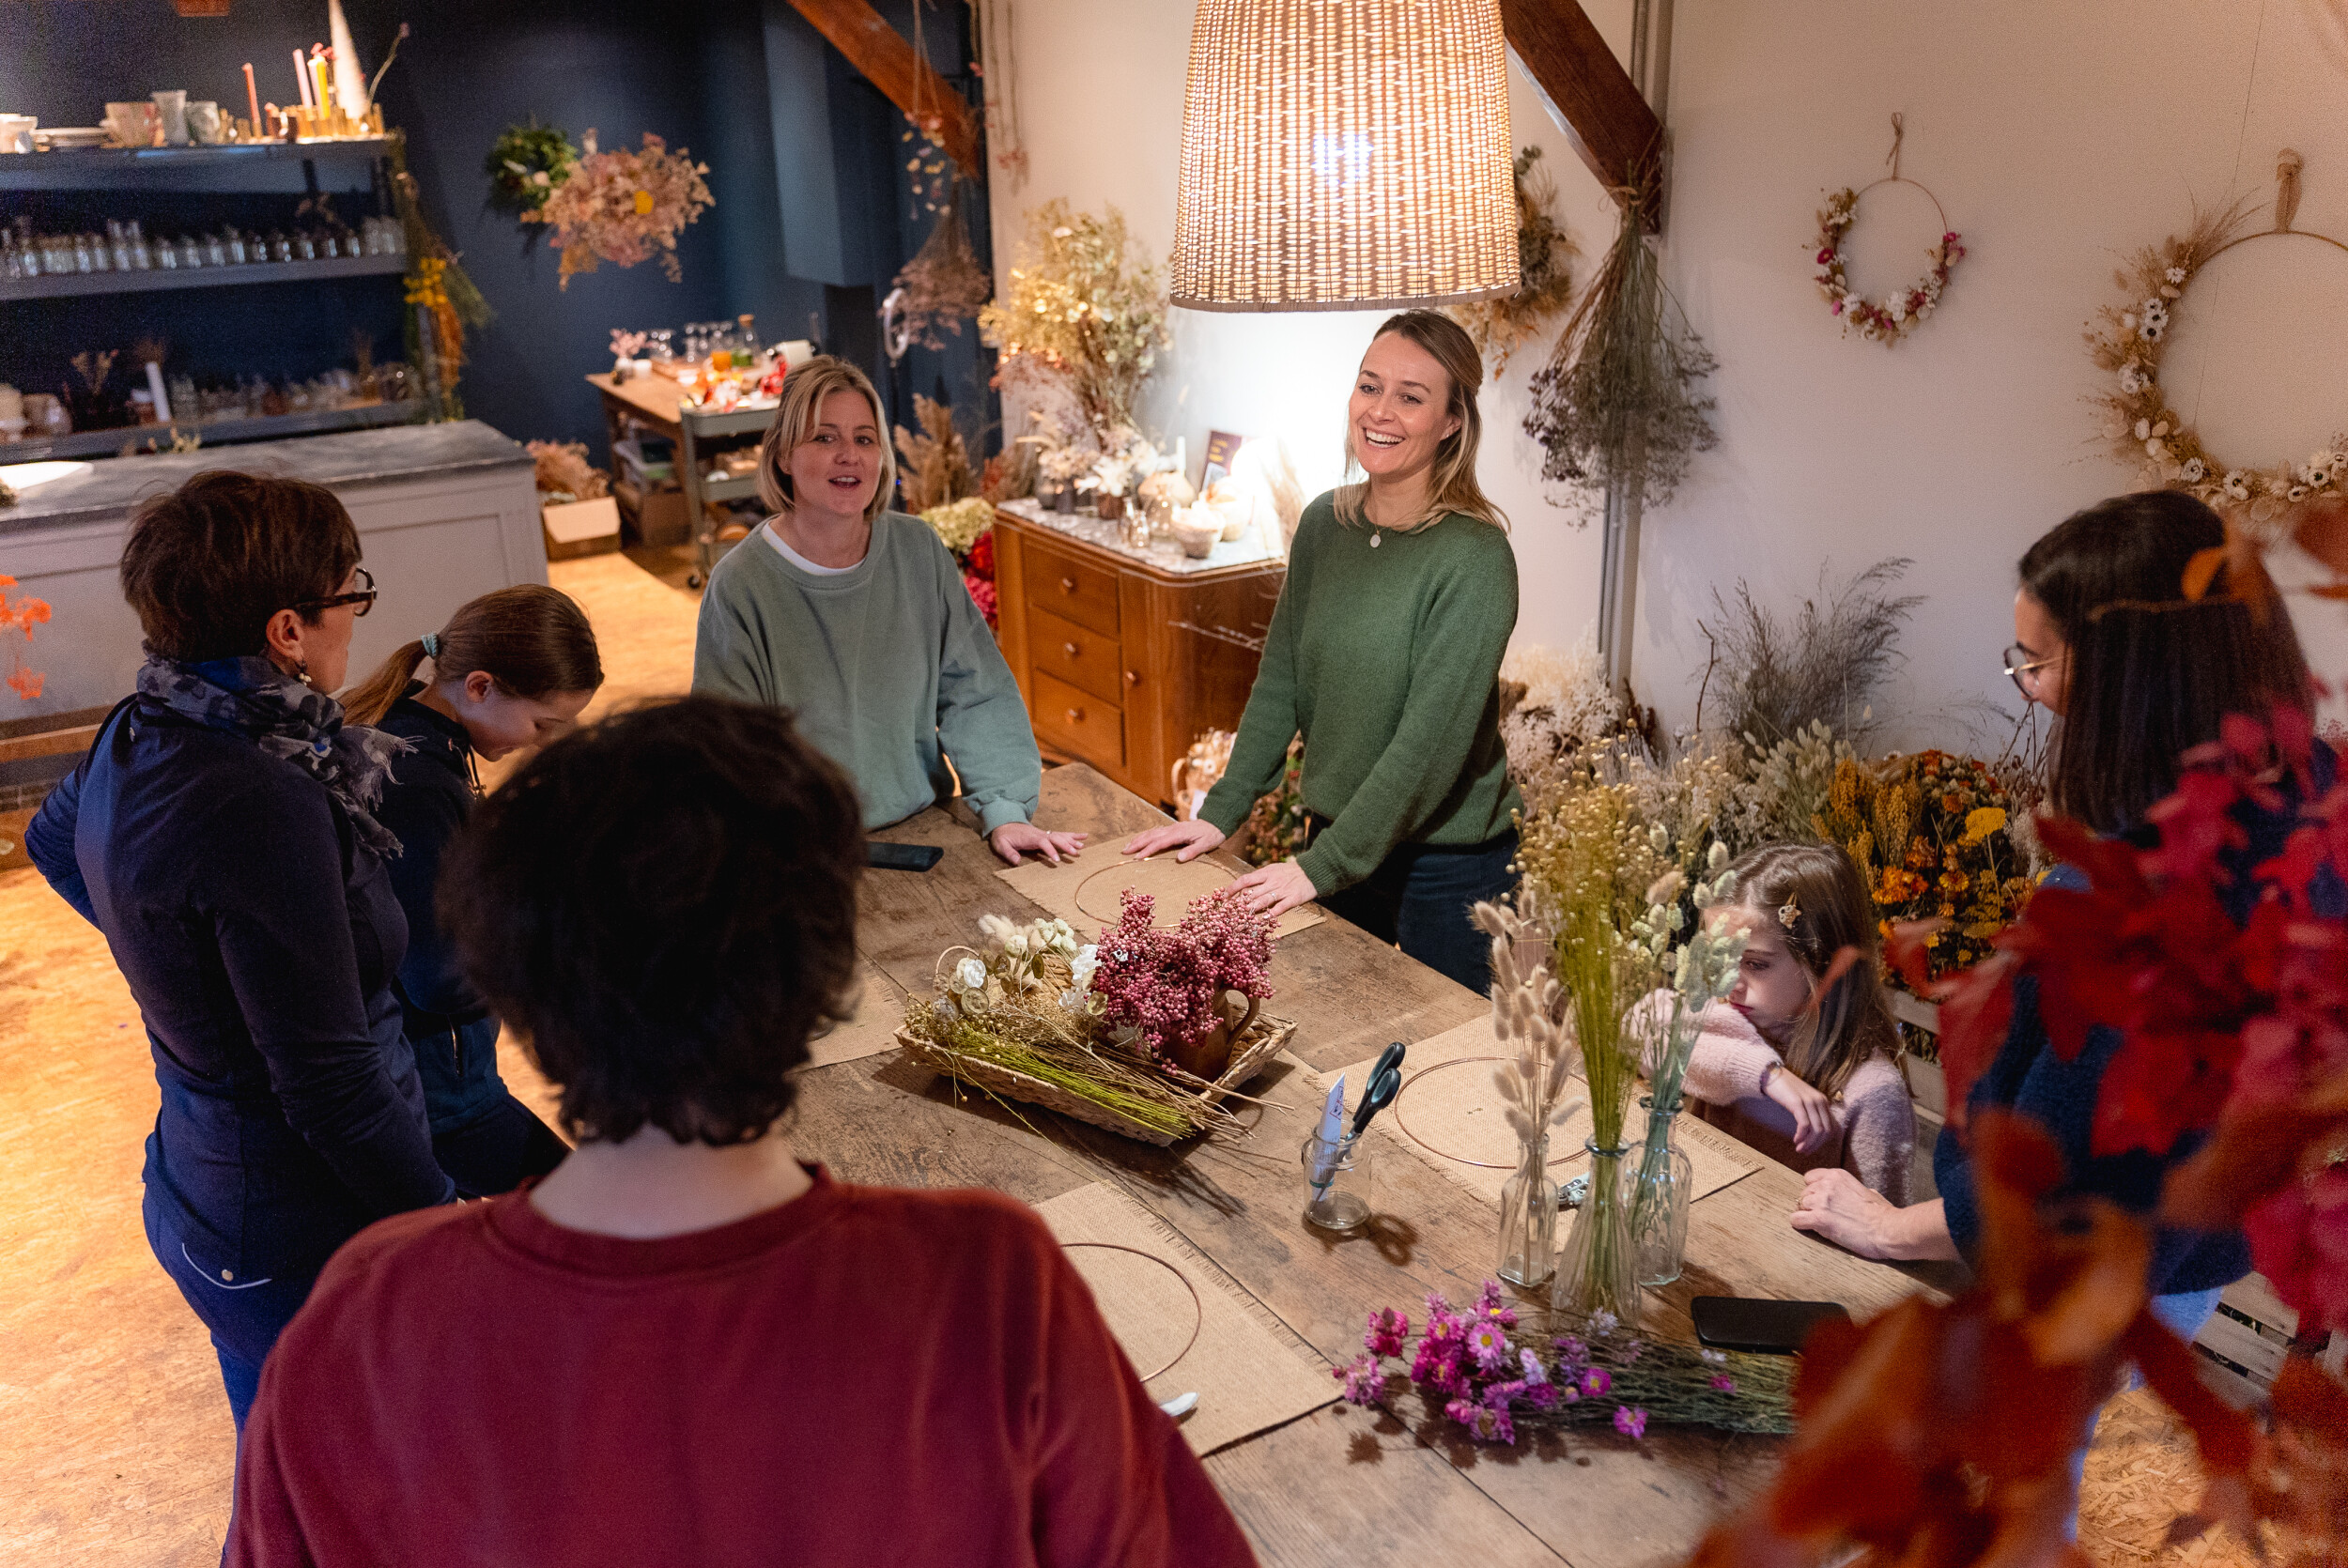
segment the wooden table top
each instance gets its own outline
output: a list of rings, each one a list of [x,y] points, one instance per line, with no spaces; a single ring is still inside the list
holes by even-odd
[[[624,382],[616,382],[610,373],[593,373],[584,378],[608,399],[626,406],[631,413],[674,431],[681,428],[680,410],[683,400],[683,388],[677,382],[664,376],[634,377]]]
[[[986,1186],[1035,1205],[1099,1179],[1115,1183],[1181,1234],[1320,1360],[1334,1366],[1353,1358],[1369,1312],[1391,1304],[1418,1315],[1429,1290],[1462,1302],[1492,1273],[1498,1218],[1489,1206],[1413,1156],[1383,1120],[1371,1126],[1377,1218],[1353,1237],[1325,1237],[1303,1223],[1297,1156],[1319,1100],[1284,1063],[1250,1090],[1290,1108],[1264,1107],[1249,1140],[1154,1148],[1029,1107],[1025,1119],[887,1053],[811,1070],[803,1084],[795,1135],[801,1148],[850,1181],[909,1187]],[[1589,1428],[1527,1438],[1512,1450],[1475,1447],[1441,1420],[1415,1430],[1394,1418],[1336,1405],[1211,1454],[1205,1464],[1267,1564],[1575,1563],[1576,1568],[1632,1568],[1680,1560],[1713,1519],[1756,1492],[1769,1477],[1782,1439],[1656,1427],[1642,1444]],[[1865,1261],[1790,1229],[1785,1219],[1800,1191],[1800,1176],[1764,1157],[1760,1170],[1691,1206],[1686,1273],[1666,1291],[1647,1295],[1647,1331],[1688,1338],[1687,1300],[1699,1293],[1842,1300],[1861,1319],[1923,1288],[1930,1274]],[[1285,939],[1274,952],[1271,1010],[1299,1024],[1290,1051],[1320,1070],[1356,1063],[1395,1038],[1415,1043],[1484,1012],[1485,1000],[1334,918]],[[968,820],[940,807],[879,835],[944,848],[946,857],[928,874],[873,871],[865,880],[857,942],[866,960],[906,993],[927,995],[937,953],[972,938],[981,913],[1027,914]],[[1040,821],[1107,842],[1165,820],[1158,810],[1081,764],[1046,772]]]

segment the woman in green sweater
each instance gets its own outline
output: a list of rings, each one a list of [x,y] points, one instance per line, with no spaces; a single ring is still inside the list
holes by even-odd
[[[1305,736],[1304,799],[1316,831],[1303,853],[1240,879],[1256,909],[1274,915],[1318,897],[1326,907],[1478,992],[1489,990],[1488,944],[1468,921],[1471,905],[1508,891],[1517,841],[1511,815],[1522,807],[1498,731],[1498,669],[1519,608],[1516,568],[1504,517],[1476,484],[1481,360],[1465,331],[1444,315],[1411,310],[1384,321],[1365,356],[1351,400],[1346,437],[1348,462],[1366,477],[1318,499],[1304,511],[1261,660],[1226,773],[1193,821],[1170,823],[1133,838],[1128,853],[1176,850],[1184,861],[1219,845],[1279,777],[1291,735]]]
[[[1084,834],[1044,832],[1030,822],[1040,801],[1041,761],[1017,686],[949,550],[921,520],[885,510],[896,480],[878,397],[865,373],[841,360],[821,356],[791,372],[759,458],[760,497],[774,515],[713,571],[699,612],[693,691],[791,709],[800,732],[848,774],[857,786],[867,829],[897,822],[954,795],[956,781],[996,854],[1014,866],[1032,853],[1055,863],[1083,848]]]

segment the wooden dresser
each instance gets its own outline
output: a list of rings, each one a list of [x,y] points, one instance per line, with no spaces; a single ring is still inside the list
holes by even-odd
[[[1123,548],[1089,542],[998,508],[996,529],[999,640],[1028,707],[1037,741],[1048,758],[1085,761],[1146,799],[1163,804],[1171,800],[1171,769],[1204,730],[1236,730],[1258,668],[1263,637],[1285,576],[1285,561],[1270,558],[1230,566],[1184,571]]]

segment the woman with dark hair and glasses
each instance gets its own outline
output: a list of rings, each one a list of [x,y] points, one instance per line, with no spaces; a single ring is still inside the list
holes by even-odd
[[[394,986],[408,930],[383,863],[399,846],[372,815],[396,741],[349,725],[330,692],[344,681],[354,623],[376,598],[348,515],[330,490],[299,481],[214,470],[140,505],[119,568],[126,597],[140,618],[148,654],[134,695],[112,712],[81,766],[51,793],[25,834],[29,853],[52,885],[103,933],[142,1012],[161,1090],[161,1111],[146,1146],[144,1217],[153,1251],[211,1335],[239,1432],[269,1350],[336,1247],[377,1218],[451,1200],[454,1189],[434,1159],[419,1083]]]
[[[2286,614],[2253,607],[2261,585],[2230,585],[2228,565],[2202,598],[2187,599],[2182,582],[2194,557],[2224,544],[2223,523],[2201,502],[2176,491],[2116,497],[2075,515],[2037,542],[2021,561],[2006,668],[2026,698],[2056,715],[2048,761],[2049,803],[2055,811],[2103,833],[2153,843],[2149,808],[2177,789],[2185,753],[2218,739],[2226,715],[2265,717],[2279,708],[2309,709],[2313,683]],[[2105,1196],[2140,1213],[2156,1204],[2165,1169],[2198,1146],[2187,1139],[2167,1161],[2139,1153],[2096,1157],[2090,1142],[2101,1078],[2122,1042],[2115,1030],[2096,1029],[2076,1059],[2065,1063],[2049,1047],[2032,977],[2016,983],[2013,1022],[2002,1052],[1976,1084],[1970,1104],[2008,1107],[2034,1118],[2059,1141],[2069,1165],[2072,1191]],[[1811,1171],[1794,1224],[1876,1258],[1954,1258],[1973,1249],[1980,1228],[1970,1165],[1962,1144],[1945,1130],[1934,1154],[1939,1200],[1899,1208],[1834,1170]],[[2208,1318],[2223,1287],[2249,1271],[2248,1243],[2242,1234],[2159,1230],[2148,1280],[2155,1312],[2186,1339]],[[2295,814],[2246,807],[2236,812],[2244,841],[2228,857],[2243,872],[2278,853]],[[2315,743],[2314,787],[2330,788],[2337,761],[2322,742]],[[2246,874],[2235,883],[2233,919],[2247,919],[2255,884]],[[2078,869],[2060,866],[2047,879],[2055,885],[2086,886]]]

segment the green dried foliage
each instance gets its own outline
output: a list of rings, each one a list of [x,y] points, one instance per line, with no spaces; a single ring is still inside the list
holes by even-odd
[[[484,172],[491,181],[487,203],[492,209],[517,218],[539,210],[555,189],[566,180],[579,159],[579,150],[559,128],[540,125],[533,115],[527,125],[512,125],[500,134],[485,158]]]
[[[1474,301],[1451,307],[1451,313],[1469,332],[1479,352],[1489,360],[1489,379],[1499,380],[1512,353],[1567,308],[1571,299],[1570,261],[1579,253],[1563,225],[1551,213],[1556,195],[1553,182],[1537,167],[1542,149],[1529,145],[1517,153],[1513,165],[1521,271],[1519,291],[1504,298]]]
[[[1667,502],[1687,474],[1694,454],[1718,443],[1709,417],[1715,401],[1697,390],[1718,364],[1662,283],[1658,258],[1644,231],[1640,203],[1634,197],[1624,206],[1620,229],[1597,277],[1571,315],[1548,365],[1531,379],[1533,403],[1522,428],[1545,449],[1542,479],[1575,487],[1569,501],[1586,522],[1598,496],[1620,483],[1640,506]]]
[[[1830,592],[1822,566],[1817,595],[1805,599],[1791,625],[1782,624],[1740,578],[1731,600],[1715,593],[1716,618],[1700,625],[1713,646],[1704,690],[1718,686],[1722,707],[1717,725],[1763,754],[1817,725],[1861,747],[1875,727],[1871,700],[1902,660],[1897,638],[1923,596],[1894,596],[1889,592],[1913,562],[1905,557],[1881,560]]]

